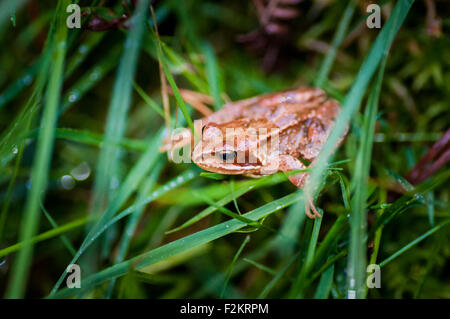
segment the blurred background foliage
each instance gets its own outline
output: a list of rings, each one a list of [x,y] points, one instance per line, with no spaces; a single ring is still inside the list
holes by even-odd
[[[46,193],[40,209],[38,234],[44,235],[35,246],[25,293],[27,297],[46,297],[89,231],[95,184],[99,168],[99,157],[114,97],[126,97],[126,92],[116,91],[133,84],[130,107],[118,121],[125,125],[114,176],[106,177],[109,187],[103,209],[117,196],[117,191],[148,146],[160,141],[163,119],[158,44],[151,30],[153,18],[147,14],[138,55],[132,55],[126,39],[132,37],[131,16],[139,1],[79,1],[83,14],[83,29],[69,30],[61,97],[58,102],[58,118]],[[262,221],[268,227],[247,227],[248,233],[236,232],[138,270],[130,269],[113,284],[103,284],[83,293],[82,297],[161,298],[209,297],[290,297],[311,243],[330,241],[325,259],[317,261],[296,297],[321,297],[344,298],[346,294],[346,248],[348,244],[349,182],[352,178],[364,117],[363,109],[352,119],[350,133],[334,160],[350,160],[337,166],[343,169],[330,174],[317,204],[325,212],[321,226],[304,217],[302,206],[295,204],[275,212]],[[285,1],[286,11],[261,17],[255,4],[265,1],[166,0],[153,2],[166,63],[178,87],[210,95],[215,109],[226,103],[260,94],[316,84],[324,58],[332,47],[333,37],[342,20],[349,1]],[[368,233],[384,210],[411,186],[405,179],[420,159],[449,127],[450,73],[449,2],[438,1],[415,1],[389,52],[380,95],[370,170],[368,209]],[[5,294],[10,281],[16,249],[8,251],[17,241],[30,183],[30,174],[35,156],[42,101],[28,127],[21,124],[32,110],[26,108],[38,78],[43,72],[44,48],[57,1],[20,1],[13,19],[1,21],[0,124],[2,132],[0,195],[2,210],[0,220],[0,294]],[[121,259],[120,246],[130,222],[123,219],[112,226],[82,257],[83,278],[116,263],[230,219],[219,210],[181,231],[165,234],[210,206],[196,191],[217,202],[229,195],[230,187],[249,187],[245,194],[223,206],[236,213],[251,211],[295,191],[290,183],[273,179],[251,191],[246,177],[226,177],[220,180],[199,176],[194,164],[169,164],[165,155],[149,155],[152,165],[137,187],[136,195],[126,196],[116,211],[121,211],[157,189],[171,186],[170,181],[193,169],[196,175],[191,181],[176,187],[144,207],[136,216],[135,229]],[[405,211],[396,215],[378,230],[378,235],[369,237],[367,258],[380,262],[399,252],[381,271],[381,289],[368,289],[368,298],[450,298],[450,231],[444,227],[408,250],[400,250],[449,217],[448,164],[434,174],[435,183],[415,205],[405,205]],[[336,100],[343,101],[380,30],[365,26],[367,1],[355,1],[349,20],[349,26],[337,51],[330,73],[320,84]],[[396,1],[378,1],[382,8],[382,26],[387,21]],[[178,120],[177,126],[185,126],[183,114],[174,115],[180,104],[170,95],[172,118]],[[20,142],[10,149],[8,131],[26,141],[22,150]],[[126,77],[128,62],[135,60],[137,74]],[[328,257],[338,256],[331,267],[323,268]],[[187,105],[193,120],[201,115]],[[295,241],[286,243],[280,234],[293,237]],[[331,233],[339,222],[343,225],[336,233]],[[10,130],[16,124],[19,131]]]

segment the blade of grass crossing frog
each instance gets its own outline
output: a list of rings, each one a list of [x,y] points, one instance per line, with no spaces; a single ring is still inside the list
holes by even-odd
[[[332,41],[331,47],[328,51],[322,64],[317,77],[314,83],[315,86],[322,88],[328,76],[334,61],[339,47],[347,34],[350,22],[353,15],[356,4],[356,1],[352,0],[348,0],[347,6],[343,14],[335,34]]]
[[[225,294],[229,280],[230,280],[233,269],[235,264],[242,252],[244,248],[250,240],[250,236],[248,235],[247,235],[236,253],[227,271],[227,273],[224,284],[223,283],[223,288],[221,293],[220,298],[223,298]]]
[[[118,253],[114,259],[114,263],[118,263],[123,261],[125,257],[128,250],[131,239],[136,230],[139,221],[143,211],[144,211],[144,207],[142,207],[129,216],[121,239],[120,238]],[[148,178],[145,180],[137,198],[136,202],[143,200],[147,195],[154,187],[162,169],[165,163],[162,159],[156,163],[151,172]],[[115,284],[114,278],[110,283],[108,290],[107,297],[110,298]],[[158,154],[158,157],[161,158],[161,154]]]
[[[312,170],[309,181],[305,186],[304,191],[308,197],[313,197],[319,189],[320,184],[323,180],[327,165],[338,142],[341,138],[352,117],[359,108],[362,99],[368,85],[382,58],[386,56],[390,47],[412,4],[413,0],[399,0],[396,4],[389,18],[378,35],[356,77],[354,83],[346,97],[343,103],[342,111],[336,120],[335,124],[323,148],[320,153],[316,164]]]
[[[195,233],[179,239],[125,261],[121,263],[105,269],[85,279],[81,290],[87,290],[101,283],[124,275],[131,269],[139,269],[182,252],[212,241],[232,233],[246,226],[248,224],[235,219],[233,219],[220,224]],[[266,204],[242,216],[254,220],[259,220],[295,203],[299,198],[294,192],[288,195]],[[50,296],[51,297],[59,298],[72,295],[75,292],[65,288],[59,292]]]
[[[215,203],[215,206],[211,206],[203,210],[199,213],[185,222],[181,225],[173,229],[166,232],[166,234],[170,234],[181,230],[192,225],[193,224],[215,212],[218,206],[224,206],[230,202],[234,199],[239,197],[243,195],[251,190],[264,185],[268,181],[272,180],[276,176],[272,176],[268,178],[262,178],[258,180],[253,180],[249,182],[243,186],[225,196]],[[282,181],[282,179],[277,179],[274,184],[276,184]]]
[[[365,282],[366,266],[367,262],[366,257],[367,253],[366,248],[367,211],[366,210],[368,194],[368,185],[370,170],[372,147],[374,139],[374,134],[377,111],[386,61],[385,57],[381,63],[375,82],[374,86],[370,93],[364,116],[361,138],[360,139],[351,187],[353,193],[351,209],[350,222],[351,227],[350,231],[350,245],[349,250],[347,279],[349,294],[355,294],[356,298],[365,298]]]
[[[90,244],[91,246],[95,234],[99,233],[103,228],[104,230],[106,224],[112,220],[114,216],[120,208],[137,188],[144,177],[155,164],[160,154],[156,151],[162,135],[162,129],[153,139],[149,145],[147,151],[142,155],[138,161],[130,171],[114,197],[99,219],[90,229],[77,252],[70,263],[71,264],[75,263]],[[53,290],[57,289],[63,278],[65,273],[65,271],[58,281]]]
[[[9,284],[6,295],[10,298],[20,298],[24,296],[27,279],[32,260],[33,250],[33,245],[31,241],[37,230],[39,219],[39,203],[43,195],[42,190],[46,190],[47,177],[51,160],[51,155],[53,146],[60,92],[62,87],[67,35],[68,31],[65,25],[65,17],[63,8],[67,7],[69,0],[62,0],[58,2],[57,12],[55,39],[53,45],[54,50],[53,55],[53,63],[51,69],[51,74],[46,93],[46,101],[42,118],[41,126],[42,128],[38,139],[37,150],[35,154],[31,176],[31,187],[26,202],[19,234],[20,239],[24,242],[24,245],[15,258]]]

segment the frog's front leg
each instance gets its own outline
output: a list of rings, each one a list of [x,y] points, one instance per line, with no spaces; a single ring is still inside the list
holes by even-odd
[[[279,170],[284,172],[288,172],[308,168],[300,160],[292,156],[288,155],[279,155]],[[305,212],[308,217],[313,218],[322,216],[320,214],[315,207],[311,197],[308,196],[308,198],[305,198]],[[299,188],[303,187],[308,175],[308,173],[301,172],[294,175],[288,177],[293,184]],[[311,213],[311,209],[312,210],[314,214]]]

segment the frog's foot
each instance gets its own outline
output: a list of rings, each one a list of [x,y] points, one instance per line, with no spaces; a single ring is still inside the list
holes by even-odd
[[[288,155],[280,155],[279,170],[286,172],[308,168],[298,159]],[[316,208],[311,197],[305,194],[306,198],[305,199],[305,212],[308,217],[313,219],[316,217],[321,217],[321,215]],[[309,174],[305,172],[301,172],[294,175],[289,176],[289,180],[296,186],[299,188],[303,187],[308,175]]]
[[[311,197],[307,197],[309,198],[305,199],[305,212],[308,217],[312,219],[313,219],[317,217],[321,218],[322,217],[321,215],[316,208]],[[314,214],[311,213],[311,209],[312,210]]]

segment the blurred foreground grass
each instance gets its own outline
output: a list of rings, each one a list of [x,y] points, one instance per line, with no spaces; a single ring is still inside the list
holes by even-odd
[[[450,73],[449,5],[442,1],[435,1],[442,34],[430,32],[425,1],[382,1],[382,29],[366,28],[366,1],[318,1],[299,3],[300,17],[290,20],[291,32],[255,55],[235,38],[259,27],[252,1],[155,1],[154,8],[160,37],[156,35],[148,0],[132,1],[79,1],[83,12],[96,12],[97,16],[83,16],[84,27],[93,19],[105,22],[127,14],[125,25],[110,25],[105,32],[65,28],[67,2],[1,1],[0,40],[4,48],[0,54],[1,193],[0,230],[0,292],[7,297],[178,298],[192,297],[283,298],[346,298],[349,293],[368,298],[450,298],[449,255],[449,169],[447,164],[419,185],[411,185],[405,178],[414,166],[449,127]],[[344,110],[311,178],[322,190],[316,200],[325,217],[310,221],[303,212],[303,191],[294,188],[282,173],[259,179],[204,174],[193,164],[174,164],[157,151],[164,135],[165,120],[172,126],[187,126],[200,115],[179,96],[179,89],[188,89],[210,95],[217,110],[226,102],[304,85],[320,86],[342,103]],[[65,290],[64,269],[74,261],[82,266],[82,290]],[[381,265],[381,289],[365,289],[366,264]],[[160,72],[164,74],[174,96],[170,96],[171,119],[164,119]],[[348,137],[332,159],[331,152],[335,139],[348,122],[351,126]],[[264,71],[264,54],[277,48],[278,52],[269,73]]]

